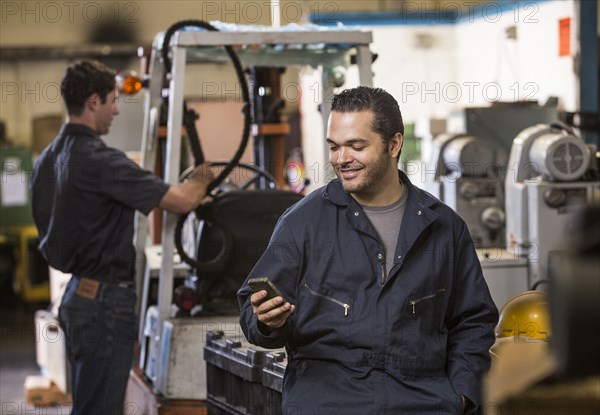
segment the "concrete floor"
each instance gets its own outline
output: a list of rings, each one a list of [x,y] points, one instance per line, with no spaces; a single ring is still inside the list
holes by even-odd
[[[36,363],[36,354],[35,350],[36,334],[34,328],[34,314],[36,310],[46,308],[48,304],[28,304],[20,302],[0,302],[0,415],[58,415],[67,415],[70,411],[70,406],[63,406],[35,407],[25,402],[24,397],[24,383],[26,378],[31,375],[40,375],[40,370]]]

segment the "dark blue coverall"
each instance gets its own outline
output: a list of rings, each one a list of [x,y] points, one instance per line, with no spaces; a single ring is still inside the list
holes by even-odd
[[[361,207],[335,180],[310,194],[287,211],[278,222],[268,247],[248,277],[269,277],[296,309],[283,327],[265,335],[258,327],[250,302],[251,290],[245,282],[238,293],[241,312],[240,323],[250,343],[269,348],[286,347],[289,358],[283,384],[283,412],[290,415],[319,414],[360,415],[373,414],[458,414],[463,412],[461,394],[475,406],[480,405],[480,377],[490,366],[489,348],[494,342],[493,326],[497,323],[498,314],[484,279],[474,246],[464,221],[451,209],[429,194],[413,186],[402,171],[399,175],[409,192],[392,268],[387,271],[384,247]]]

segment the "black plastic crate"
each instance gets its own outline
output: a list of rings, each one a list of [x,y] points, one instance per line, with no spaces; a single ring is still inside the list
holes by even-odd
[[[244,340],[237,339],[226,339],[222,331],[207,332],[204,356],[207,368],[207,396],[209,415],[237,414],[246,415],[264,415],[273,411],[273,404],[270,395],[270,390],[263,385],[263,372],[266,362],[266,356],[272,351],[253,346]],[[279,413],[281,401],[279,397]]]
[[[287,364],[287,357],[285,351],[274,351],[267,354],[265,358],[265,366],[262,372],[262,383],[265,390],[266,400],[264,415],[281,415],[282,411],[281,412],[283,379]]]

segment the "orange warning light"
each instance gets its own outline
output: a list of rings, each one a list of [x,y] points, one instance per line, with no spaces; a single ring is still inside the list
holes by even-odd
[[[141,79],[137,76],[136,72],[132,71],[125,71],[117,74],[116,79],[118,90],[122,93],[126,95],[134,95],[142,89],[143,83]]]

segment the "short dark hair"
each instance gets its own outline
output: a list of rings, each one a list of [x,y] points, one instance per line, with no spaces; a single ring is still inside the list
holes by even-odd
[[[95,93],[99,95],[102,103],[106,103],[106,98],[109,93],[115,89],[115,78],[116,72],[100,62],[93,60],[84,60],[69,65],[64,74],[61,81],[61,95],[66,105],[68,113],[74,115],[81,115],[86,101],[89,97]]]
[[[404,125],[398,103],[393,96],[383,89],[364,86],[360,86],[355,88],[345,90],[334,96],[332,103],[331,110],[338,112],[350,112],[369,111],[373,112],[374,116],[371,127],[373,131],[379,134],[386,144],[398,132],[404,135]]]

